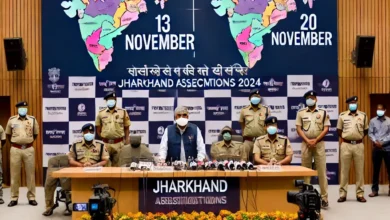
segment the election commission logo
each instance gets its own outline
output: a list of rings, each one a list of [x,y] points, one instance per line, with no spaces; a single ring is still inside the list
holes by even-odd
[[[87,113],[85,112],[86,108],[85,104],[81,103],[78,105],[78,111],[77,116],[87,116]]]
[[[331,86],[330,83],[329,79],[325,79],[322,83],[321,85],[320,83],[321,91],[324,92],[332,92],[332,87],[329,86]]]

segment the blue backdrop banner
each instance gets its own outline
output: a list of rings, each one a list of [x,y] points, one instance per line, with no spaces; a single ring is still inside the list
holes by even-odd
[[[131,120],[131,134],[142,136],[142,141],[148,145],[153,153],[157,153],[164,129],[174,121],[174,108],[178,105],[188,106],[190,113],[190,120],[200,127],[208,152],[212,143],[216,140],[221,128],[227,125],[232,127],[238,133],[242,133],[238,122],[240,110],[249,104],[248,95],[251,88],[260,88],[263,104],[269,106],[273,115],[279,118],[279,132],[290,137],[295,152],[294,163],[299,163],[300,139],[296,137],[295,124],[296,111],[306,106],[302,96],[307,90],[314,89],[318,92],[318,106],[327,110],[332,122],[331,132],[325,139],[330,152],[337,143],[335,129],[338,112],[337,0],[223,0],[42,0],[43,107],[44,159],[67,151],[67,145],[81,137],[80,130],[83,123],[93,123],[99,110],[105,108],[104,95],[111,90],[117,93],[117,106],[127,110]],[[328,163],[336,164],[328,167],[333,174],[337,169],[338,157],[335,153],[329,153]]]

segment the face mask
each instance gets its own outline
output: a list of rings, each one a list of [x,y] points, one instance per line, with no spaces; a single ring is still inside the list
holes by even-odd
[[[381,110],[377,110],[377,114],[380,118],[381,117],[384,115],[385,111]]]
[[[262,98],[256,97],[252,97],[251,100],[250,100],[253,105],[258,105],[260,103],[261,99]]]
[[[27,112],[27,108],[19,108],[18,110],[18,114],[21,116],[26,116]]]
[[[186,118],[182,118],[182,117],[178,119],[177,118],[176,123],[180,126],[186,126],[188,123],[188,119]]]
[[[356,111],[357,107],[357,104],[353,103],[355,104],[349,104],[349,110],[352,111]]]
[[[269,126],[267,129],[268,134],[272,135],[276,134],[277,130],[278,129],[274,126]]]
[[[108,100],[107,101],[107,106],[110,108],[114,107],[116,103],[116,101],[112,99]]]
[[[231,139],[231,134],[227,132],[223,134],[223,139],[226,141],[230,141]]]
[[[94,138],[94,134],[90,133],[86,133],[85,135],[84,133],[84,139],[87,141],[92,141]]]
[[[315,100],[309,98],[309,99],[306,100],[306,101],[307,106],[311,106],[310,107],[315,105],[316,101],[315,103]]]

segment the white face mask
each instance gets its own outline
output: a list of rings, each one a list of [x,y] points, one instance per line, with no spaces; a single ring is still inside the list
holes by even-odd
[[[178,119],[177,118],[176,123],[180,126],[186,126],[188,123],[188,119],[186,118],[182,118],[182,117]]]

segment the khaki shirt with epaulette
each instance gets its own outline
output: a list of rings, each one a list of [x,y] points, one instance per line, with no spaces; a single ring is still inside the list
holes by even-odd
[[[319,108],[317,108],[312,111],[307,107],[298,111],[296,119],[296,126],[300,126],[302,129],[304,133],[307,138],[312,139],[318,137],[321,133],[324,130],[325,126],[331,126],[330,121],[329,114],[327,114],[326,110]]]
[[[267,133],[264,126],[266,124],[264,123],[265,119],[271,115],[269,107],[263,105],[259,105],[258,111],[254,111],[253,107],[250,105],[246,107],[242,109],[241,109],[239,121],[241,123],[245,122],[245,127],[243,132],[243,136],[250,137],[258,137],[267,134]]]
[[[289,139],[285,136],[284,136],[277,134],[276,139],[272,140],[266,135],[257,138],[254,144],[253,153],[256,154],[260,154],[260,158],[269,162],[274,158],[275,159],[279,162],[286,158],[288,156],[292,155],[293,153]]]
[[[98,114],[95,123],[96,126],[101,126],[101,137],[109,139],[115,139],[124,137],[125,133],[124,132],[124,127],[128,127],[131,124],[129,116],[126,110],[121,108],[115,108],[115,109],[111,114],[110,109],[106,108],[98,112]]]
[[[228,144],[225,143],[225,141],[220,141],[215,143],[211,146],[210,153],[213,159],[229,159],[226,157],[233,156],[237,156],[241,157],[241,159],[245,156],[243,151],[242,144],[244,143],[236,141],[232,141]]]
[[[344,112],[340,113],[339,118],[337,124],[337,129],[343,130],[342,131],[342,138],[347,140],[354,141],[360,140],[363,139],[365,130],[368,130],[369,126],[368,119],[365,113],[360,111],[356,111],[356,113],[354,116],[349,110]]]
[[[5,133],[8,135],[12,135],[11,138],[11,143],[14,143],[19,145],[23,145],[32,143],[34,140],[34,135],[38,135],[39,133],[39,124],[35,118],[35,117],[28,115],[27,116],[23,118],[18,115],[14,116],[13,116],[9,119],[7,124]]]
[[[107,150],[102,141],[97,140],[93,140],[91,145],[89,146],[86,144],[84,140],[81,140],[74,142],[71,147],[68,156],[69,159],[72,159],[84,164],[88,162],[92,164],[95,164],[101,161],[105,160],[109,160],[109,155]],[[73,145],[75,145],[76,151],[75,153],[74,149]],[[76,153],[77,155],[77,160],[76,157]],[[103,150],[102,154],[101,150]],[[101,159],[100,157],[101,154]]]

